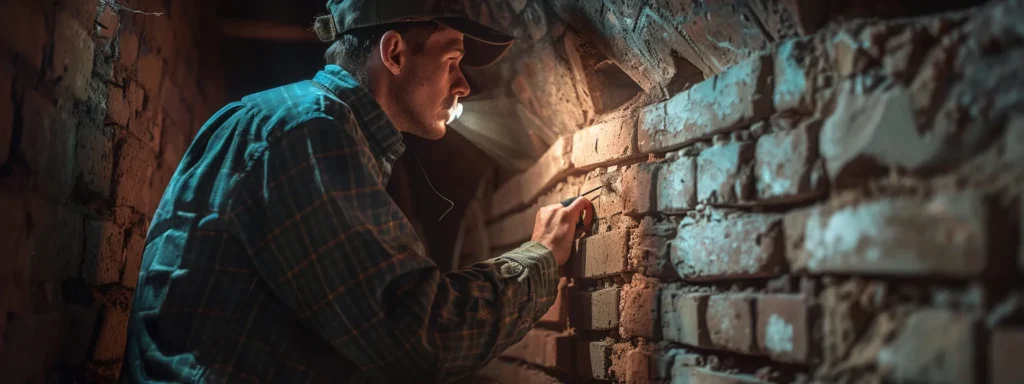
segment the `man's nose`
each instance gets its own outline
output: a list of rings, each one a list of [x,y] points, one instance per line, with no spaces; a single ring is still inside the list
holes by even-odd
[[[452,87],[452,94],[458,97],[463,98],[469,95],[471,91],[470,86],[460,67],[456,73],[456,77],[454,83]]]

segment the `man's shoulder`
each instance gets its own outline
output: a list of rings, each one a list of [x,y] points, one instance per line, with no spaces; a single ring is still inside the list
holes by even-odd
[[[287,130],[311,120],[319,118],[326,118],[344,122],[353,116],[353,112],[346,103],[312,81],[301,81],[249,95],[241,99],[241,104],[258,111],[269,127],[283,133]]]

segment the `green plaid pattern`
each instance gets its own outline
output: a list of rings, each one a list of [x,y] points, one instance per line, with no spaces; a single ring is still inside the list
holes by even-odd
[[[479,369],[523,336],[553,304],[557,283],[556,262],[545,246],[531,242],[510,253],[445,275],[427,257],[409,222],[384,190],[394,162],[404,149],[401,137],[374,99],[342,68],[329,65],[313,79],[252,95],[223,108],[203,126],[175,173],[152,219],[133,305],[122,375],[126,382],[448,382]]]

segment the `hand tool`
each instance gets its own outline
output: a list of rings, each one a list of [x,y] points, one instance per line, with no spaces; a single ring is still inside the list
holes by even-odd
[[[579,195],[580,196],[572,197],[562,201],[561,204],[565,207],[567,207],[573,203],[577,199],[599,190],[604,187],[601,185]],[[584,226],[583,214],[582,213],[577,226],[577,230],[581,230],[585,229]]]

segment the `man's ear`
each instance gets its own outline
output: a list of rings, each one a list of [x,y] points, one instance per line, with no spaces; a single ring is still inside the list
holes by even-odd
[[[401,71],[405,63],[406,44],[403,38],[398,32],[392,31],[388,31],[381,37],[379,49],[382,63],[386,66],[393,75],[398,75]]]

